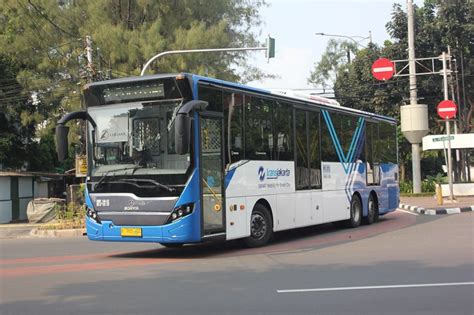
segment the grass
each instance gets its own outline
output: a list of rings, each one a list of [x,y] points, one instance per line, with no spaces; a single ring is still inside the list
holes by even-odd
[[[66,206],[55,206],[54,210],[56,215],[56,219],[54,222],[48,223],[39,227],[40,230],[53,230],[72,229],[76,229],[85,228],[85,209],[81,206],[70,203]]]
[[[411,193],[401,192],[400,195],[402,197],[423,197],[430,196],[430,197],[434,195],[434,192],[429,192],[415,193]]]

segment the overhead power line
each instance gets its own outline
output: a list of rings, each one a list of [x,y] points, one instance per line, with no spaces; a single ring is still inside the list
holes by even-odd
[[[31,0],[28,0],[28,2],[39,15],[47,21],[53,26],[60,31],[74,38],[80,38],[80,35],[78,34],[74,34],[70,32],[65,30],[53,21],[41,10],[35,5],[33,4]]]

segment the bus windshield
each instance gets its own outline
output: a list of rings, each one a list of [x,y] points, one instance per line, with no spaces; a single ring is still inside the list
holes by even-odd
[[[175,151],[173,117],[183,100],[163,100],[147,104],[139,102],[89,107],[88,111],[97,126],[89,135],[93,140],[93,166],[91,172],[91,176],[124,175],[148,175],[185,174],[190,164],[190,155],[177,155]]]

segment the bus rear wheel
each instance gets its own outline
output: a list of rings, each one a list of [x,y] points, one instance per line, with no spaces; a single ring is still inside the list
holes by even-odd
[[[347,227],[351,228],[355,228],[359,226],[361,222],[362,214],[362,204],[360,199],[358,195],[353,195],[351,200],[350,209],[350,218],[347,222]]]
[[[379,215],[379,211],[377,199],[375,198],[373,194],[370,194],[368,201],[368,214],[364,221],[365,221],[366,224],[372,224],[378,221]]]
[[[256,204],[252,212],[250,222],[250,236],[244,239],[245,244],[249,247],[260,247],[266,245],[269,241],[272,235],[273,231],[273,225],[270,213],[266,207],[261,204]]]

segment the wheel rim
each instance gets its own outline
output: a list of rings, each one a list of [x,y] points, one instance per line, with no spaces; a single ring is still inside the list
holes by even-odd
[[[259,213],[254,213],[252,214],[251,225],[251,236],[256,239],[261,239],[265,236],[267,229],[267,224],[265,219],[264,216]]]
[[[358,222],[360,218],[360,206],[359,202],[355,201],[353,205],[353,218],[355,222]]]

